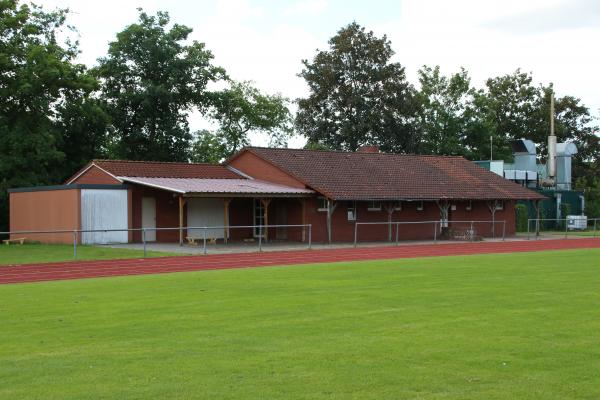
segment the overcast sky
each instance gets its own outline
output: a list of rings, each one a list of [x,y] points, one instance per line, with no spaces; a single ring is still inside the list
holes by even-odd
[[[161,10],[169,11],[173,21],[193,28],[192,38],[204,42],[214,55],[216,64],[223,66],[233,79],[254,81],[257,87],[271,93],[280,93],[292,99],[304,96],[307,90],[303,80],[295,76],[301,71],[301,59],[312,58],[317,48],[325,49],[329,38],[341,27],[355,20],[378,35],[387,34],[396,53],[394,58],[405,66],[409,80],[416,84],[416,72],[423,64],[440,66],[445,74],[456,71],[463,65],[469,72],[475,85],[481,86],[486,78],[512,72],[517,68],[533,72],[535,82],[553,82],[558,95],[568,94],[578,97],[598,116],[600,107],[600,0],[503,0],[499,1],[469,0],[380,0],[199,0],[195,1],[115,0],[94,1],[68,0],[36,0],[46,8],[68,7],[73,13],[68,21],[79,30],[83,62],[91,66],[107,51],[108,42],[114,39],[115,34],[137,19],[137,6],[151,13]],[[192,116],[190,126],[195,129],[206,125],[199,116]],[[290,145],[301,146],[304,140],[296,139]],[[254,144],[265,144],[261,138],[253,137]]]

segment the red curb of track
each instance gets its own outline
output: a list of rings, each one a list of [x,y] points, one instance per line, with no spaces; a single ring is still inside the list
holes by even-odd
[[[141,259],[83,261],[5,266],[0,266],[0,284],[121,276],[238,268],[269,266],[283,266],[304,264],[386,259],[414,258],[419,257],[524,252],[571,249],[600,248],[600,238],[583,238],[581,239],[567,239],[527,241],[422,244],[414,246],[345,248],[317,250],[306,250],[254,253],[218,254],[211,255],[181,256]]]

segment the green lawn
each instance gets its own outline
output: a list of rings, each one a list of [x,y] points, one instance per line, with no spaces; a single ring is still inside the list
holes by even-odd
[[[25,245],[0,245],[0,265],[65,261],[70,261],[74,260],[73,246],[69,245],[23,244]],[[139,258],[143,257],[143,251],[130,249],[112,248],[99,246],[77,245],[77,259],[82,260],[118,259],[127,258]],[[146,256],[153,257],[166,256],[175,254],[163,252],[156,252],[148,251]]]
[[[421,399],[600,399],[600,249],[555,252],[434,258],[215,271],[0,286],[0,399]]]

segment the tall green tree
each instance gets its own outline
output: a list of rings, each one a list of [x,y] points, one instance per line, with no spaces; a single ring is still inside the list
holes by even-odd
[[[419,106],[414,89],[406,79],[404,68],[398,63],[390,61],[394,53],[386,36],[379,38],[356,23],[352,23],[337,32],[329,41],[329,50],[318,51],[311,61],[303,60],[304,68],[299,76],[305,79],[310,91],[308,98],[299,99],[296,125],[300,133],[307,137],[310,142],[320,143],[333,149],[355,150],[362,145],[380,145],[382,150],[394,152],[414,152],[418,150],[419,140],[417,119]]]
[[[458,72],[447,77],[441,74],[439,66],[431,67],[423,66],[418,72],[420,87],[418,94],[421,102],[420,129],[422,136],[420,150],[423,154],[456,155],[469,156],[469,149],[465,144],[467,128],[472,112],[472,106],[474,91],[471,86],[470,79],[466,70],[462,69]]]
[[[504,158],[510,158],[510,140],[521,138],[531,139],[538,144],[538,153],[544,160],[547,153],[546,149],[547,137],[550,131],[550,95],[553,90],[552,85],[534,85],[532,74],[516,70],[514,73],[488,79],[484,90],[479,93],[479,122],[485,125],[489,133],[498,139],[495,145],[495,151]],[[600,154],[598,145],[597,128],[592,124],[593,120],[588,108],[583,105],[580,100],[571,96],[555,96],[555,131],[558,141],[570,141],[576,144],[581,153],[575,158],[576,163],[595,160]]]
[[[228,88],[215,94],[214,106],[209,114],[221,125],[216,134],[225,145],[225,153],[227,157],[250,143],[249,132],[262,133],[268,136],[270,146],[277,147],[286,146],[288,139],[293,135],[292,116],[288,108],[288,100],[280,95],[269,95],[262,93],[248,82],[232,82]]]
[[[229,154],[227,147],[227,144],[224,138],[208,130],[202,130],[195,133],[195,140],[191,152],[191,158],[192,162],[201,163],[218,163],[223,161]]]
[[[170,18],[167,12],[159,12],[154,16],[147,14],[140,9],[139,20],[118,33],[115,41],[110,43],[107,56],[99,59],[95,73],[101,82],[101,92],[111,118],[115,136],[110,151],[111,157],[139,160],[185,161],[189,159],[193,137],[188,126],[188,113],[196,108],[205,112],[212,103],[212,93],[206,90],[208,83],[222,80],[226,75],[223,69],[212,65],[213,54],[201,42],[185,43],[193,29],[176,23],[169,27]]]
[[[57,183],[70,173],[64,165],[65,149],[73,143],[67,136],[62,136],[61,128],[66,120],[66,113],[75,114],[75,106],[71,105],[72,98],[86,102],[97,83],[87,72],[84,66],[74,62],[78,52],[77,42],[58,39],[69,35],[65,22],[68,10],[45,11],[36,5],[20,4],[15,0],[0,0],[0,228],[7,228],[7,189],[13,187]],[[76,135],[76,130],[71,123],[71,134]]]

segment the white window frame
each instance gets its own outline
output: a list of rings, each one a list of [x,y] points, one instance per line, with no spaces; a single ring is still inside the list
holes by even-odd
[[[353,222],[357,220],[356,205],[356,203],[354,202],[349,202],[347,208],[347,220]]]
[[[371,200],[370,199],[367,203],[367,210],[370,211],[381,211],[382,208],[381,201]]]
[[[417,204],[416,210],[419,211],[423,211],[424,209],[424,201],[418,201]]]
[[[260,199],[255,198],[253,202],[253,226],[254,224],[253,233],[253,237],[257,238],[260,237],[265,237],[265,231],[263,227],[262,231],[262,235],[260,235],[261,229],[256,225],[264,225],[264,205]]]
[[[398,200],[400,201],[395,201],[393,205],[393,210],[396,211],[401,211],[402,209],[402,201]]]
[[[320,212],[326,212],[328,211],[327,202],[327,198],[322,196],[319,196],[317,199],[317,211]],[[323,201],[323,205],[322,203]]]
[[[496,210],[499,211],[503,211],[504,209],[504,201],[502,200],[498,200],[496,203]]]

